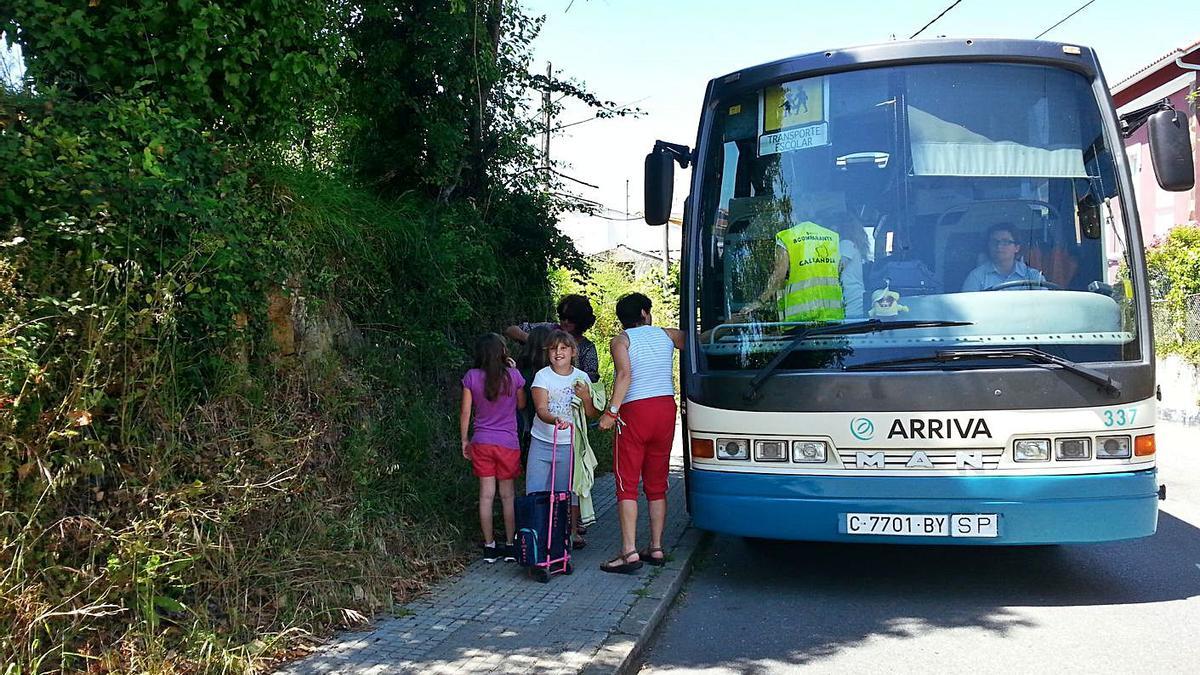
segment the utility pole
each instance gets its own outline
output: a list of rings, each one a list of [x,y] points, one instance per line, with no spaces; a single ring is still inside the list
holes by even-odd
[[[662,253],[663,269],[663,284],[664,292],[669,286],[669,234],[671,223],[669,218],[663,225],[663,249]]]
[[[622,237],[625,242],[629,242],[630,238],[631,224],[629,214],[629,193],[630,181],[627,177],[625,181],[625,198],[624,221],[620,225],[619,229]]]
[[[551,93],[552,63],[548,61],[546,73],[546,82],[545,89],[543,93],[543,120],[544,126],[542,144],[543,164],[543,168],[550,169],[550,141],[552,116],[551,111]]]
[[[662,252],[663,272],[663,279],[662,284],[664,295],[669,288],[669,267],[670,263],[669,252],[669,235],[671,223],[669,216],[667,220],[663,225],[663,248]]]

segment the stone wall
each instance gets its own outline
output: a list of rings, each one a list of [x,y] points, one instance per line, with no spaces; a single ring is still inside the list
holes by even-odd
[[[1194,365],[1175,355],[1168,355],[1157,359],[1157,381],[1162,391],[1162,399],[1158,404],[1158,415],[1160,419],[1200,426],[1200,366]]]

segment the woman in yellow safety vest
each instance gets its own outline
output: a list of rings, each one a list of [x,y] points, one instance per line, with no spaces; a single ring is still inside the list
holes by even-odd
[[[776,234],[775,264],[764,290],[755,301],[742,308],[739,314],[745,314],[765,306],[778,292],[778,305],[780,320],[785,322],[832,321],[844,318],[843,295],[839,277],[839,235],[834,231],[810,221],[804,221]]]

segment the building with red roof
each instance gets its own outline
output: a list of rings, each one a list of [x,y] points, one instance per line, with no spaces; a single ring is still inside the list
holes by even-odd
[[[1113,101],[1119,115],[1142,108],[1164,99],[1187,116],[1193,145],[1193,163],[1200,170],[1200,141],[1198,137],[1197,98],[1200,87],[1200,41],[1185,47],[1173,50],[1111,87]],[[1165,236],[1170,229],[1179,224],[1196,224],[1198,219],[1196,188],[1186,192],[1168,192],[1161,189],[1156,180],[1149,152],[1147,127],[1143,126],[1125,140],[1125,147],[1131,170],[1144,241],[1149,244]]]

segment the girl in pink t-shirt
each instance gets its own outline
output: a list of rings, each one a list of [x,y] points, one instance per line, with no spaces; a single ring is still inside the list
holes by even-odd
[[[515,530],[514,499],[514,479],[520,474],[520,452],[517,434],[517,410],[525,407],[524,378],[512,364],[502,338],[490,332],[476,339],[474,366],[463,376],[460,427],[463,458],[471,460],[475,474],[479,479],[479,512],[483,541],[483,558],[490,563],[502,557],[506,560],[515,560],[512,547]],[[498,484],[506,534],[506,543],[498,547],[494,539],[492,517]],[[474,416],[474,432],[468,436],[473,412]]]

